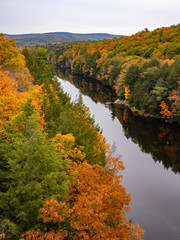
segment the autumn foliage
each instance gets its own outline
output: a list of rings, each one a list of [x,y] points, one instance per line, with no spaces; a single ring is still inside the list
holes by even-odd
[[[14,39],[7,40],[2,33],[1,35],[0,33],[0,64],[7,68],[12,68],[10,69],[21,71],[25,66],[25,60],[23,55],[21,54],[16,46]]]
[[[104,84],[113,87],[120,100],[126,100],[130,107],[140,110],[156,117],[162,117],[159,107],[162,101],[167,103],[172,113],[169,119],[173,121],[179,121],[180,117],[179,110],[179,104],[175,103],[175,99],[179,94],[178,83],[180,76],[180,47],[180,26],[175,26],[158,28],[151,32],[146,29],[131,36],[123,37],[114,39],[95,42],[90,41],[86,42],[77,42],[60,45],[56,44],[47,46],[47,51],[50,56],[49,60],[58,66],[58,68],[69,70],[73,73],[91,77],[98,80]],[[125,84],[128,88],[123,89]]]
[[[160,105],[160,106],[162,110],[160,112],[163,116],[163,118],[165,118],[169,119],[171,115],[171,113],[168,108],[168,107],[164,101],[162,101]]]
[[[117,171],[124,169],[122,162],[118,162],[118,160],[114,159],[115,168],[110,170],[96,165],[92,166],[85,162],[79,165],[72,166],[77,173],[76,181],[71,185],[69,198],[64,202],[59,202],[53,198],[45,202],[43,206],[39,211],[39,217],[42,218],[44,225],[44,229],[35,231],[30,231],[20,237],[24,239],[64,239],[68,236],[68,239],[124,239],[140,239],[143,233],[138,224],[131,224],[125,217],[125,213],[131,209],[128,207],[130,200],[130,195],[126,194],[126,191],[120,183],[121,176],[117,176]]]
[[[123,163],[117,159],[112,157],[109,147],[101,133],[99,127],[95,125],[94,119],[90,115],[89,110],[83,105],[81,97],[76,102],[71,103],[69,98],[60,87],[56,79],[52,77],[53,72],[49,64],[46,60],[46,52],[42,47],[31,57],[26,48],[25,53],[33,67],[34,80],[25,65],[25,60],[17,48],[13,40],[6,40],[4,36],[0,35],[0,140],[1,159],[0,164],[0,182],[1,180],[0,193],[0,239],[18,239],[20,235],[24,239],[103,239],[140,239],[143,233],[138,224],[133,224],[126,219],[125,214],[129,211],[130,195],[126,194],[126,190],[121,184],[121,176],[119,171],[124,169]],[[100,54],[95,53],[93,58],[97,60]],[[40,71],[44,77],[38,78]],[[39,220],[37,216],[40,205],[39,216]]]
[[[125,86],[125,99],[128,99],[130,96],[130,90],[128,86]]]
[[[62,133],[60,132],[54,137],[53,141],[55,144],[55,149],[58,153],[62,155],[63,158],[68,158],[72,160],[77,162],[82,161],[85,159],[85,153],[83,152],[84,148],[83,146],[76,146],[75,143],[75,138],[71,133],[64,135],[60,134]]]
[[[29,98],[33,99],[32,103],[35,107],[37,111],[37,115],[39,122],[42,125],[39,127],[43,128],[44,122],[43,116],[41,116],[40,111],[40,106],[42,95],[42,87],[35,86],[31,87],[29,85],[29,91],[24,91],[22,92],[18,91],[18,85],[17,81],[9,76],[11,72],[5,71],[0,70],[0,114],[0,128],[3,128],[7,122],[11,120],[16,115],[21,112],[21,105],[26,102],[28,98]]]

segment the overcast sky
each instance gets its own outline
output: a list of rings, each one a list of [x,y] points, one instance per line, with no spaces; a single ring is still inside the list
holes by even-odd
[[[107,33],[125,35],[130,35],[147,28],[151,30],[161,27],[175,25],[180,22],[180,0],[0,0],[0,32],[4,33],[13,34],[31,33],[56,32],[90,33]]]

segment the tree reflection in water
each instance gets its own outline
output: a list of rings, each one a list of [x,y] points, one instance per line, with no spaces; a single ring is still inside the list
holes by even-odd
[[[159,161],[163,163],[164,167],[167,169],[171,168],[174,173],[180,173],[180,141],[179,143],[180,135],[180,127],[176,124],[171,124],[158,120],[151,118],[147,118],[141,117],[133,113],[129,109],[121,107],[113,105],[109,105],[109,107],[113,113],[118,119],[122,125],[124,133],[127,138],[131,138],[134,143],[138,144],[143,152],[150,153],[155,162]]]
[[[103,104],[110,109],[112,115],[112,119],[117,118],[121,124],[126,138],[130,138],[134,143],[138,144],[143,152],[151,154],[155,162],[162,162],[165,169],[171,169],[175,173],[180,173],[180,126],[177,124],[172,124],[165,122],[161,120],[157,120],[153,118],[146,118],[133,113],[130,109],[117,105],[113,103],[117,98],[114,90],[107,86],[102,85],[101,83],[93,79],[82,77],[83,76],[72,75],[66,72],[67,73],[58,72],[59,77],[67,80],[80,90],[83,94],[88,96],[95,102],[105,103]]]

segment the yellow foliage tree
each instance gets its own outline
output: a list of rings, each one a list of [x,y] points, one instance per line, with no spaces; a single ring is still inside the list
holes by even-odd
[[[126,100],[129,99],[130,95],[130,90],[128,86],[126,86],[125,89],[125,95],[124,93],[125,97]]]
[[[24,56],[20,53],[15,43],[14,39],[7,40],[2,33],[1,35],[0,33],[0,64],[7,68],[10,68],[14,70],[21,71],[25,66],[25,60]]]
[[[55,144],[55,150],[63,156],[63,158],[68,158],[74,161],[83,161],[85,157],[85,153],[83,151],[84,147],[82,146],[76,146],[75,143],[75,138],[71,133],[64,135],[60,134],[62,133],[60,132],[54,137],[53,141]]]

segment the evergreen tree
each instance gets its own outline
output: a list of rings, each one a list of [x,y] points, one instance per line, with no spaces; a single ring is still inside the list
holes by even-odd
[[[39,130],[33,107],[29,101],[23,106],[23,113],[17,116],[6,128],[7,133],[6,134],[10,141],[4,143],[1,147],[3,147],[4,170],[3,174],[7,174],[7,179],[2,179],[5,187],[0,194],[0,211],[2,219],[9,219],[9,221],[15,224],[19,233],[36,225],[37,221],[38,210],[45,199],[53,196],[59,199],[64,199],[65,194],[68,190],[68,178],[65,171],[67,168],[67,161],[61,159],[61,156],[55,152],[53,144],[47,138],[46,134]]]
[[[36,51],[38,52],[33,54],[29,53],[29,52],[27,48],[25,48],[22,52],[25,57],[27,66],[28,67],[30,71],[32,76],[34,77],[35,83],[36,84],[40,85],[46,82],[46,83],[50,83],[54,82],[52,80],[54,76],[54,72],[50,64],[46,59],[47,54],[46,56],[45,50],[44,50],[41,48]]]
[[[134,84],[138,81],[140,76],[140,72],[137,65],[132,64],[128,70],[125,77],[125,84],[129,85],[130,89],[132,90],[134,86]]]
[[[175,67],[172,67],[172,68],[168,77],[167,78],[167,84],[168,88],[170,91],[174,89],[178,89],[177,88],[178,75],[175,69]]]

